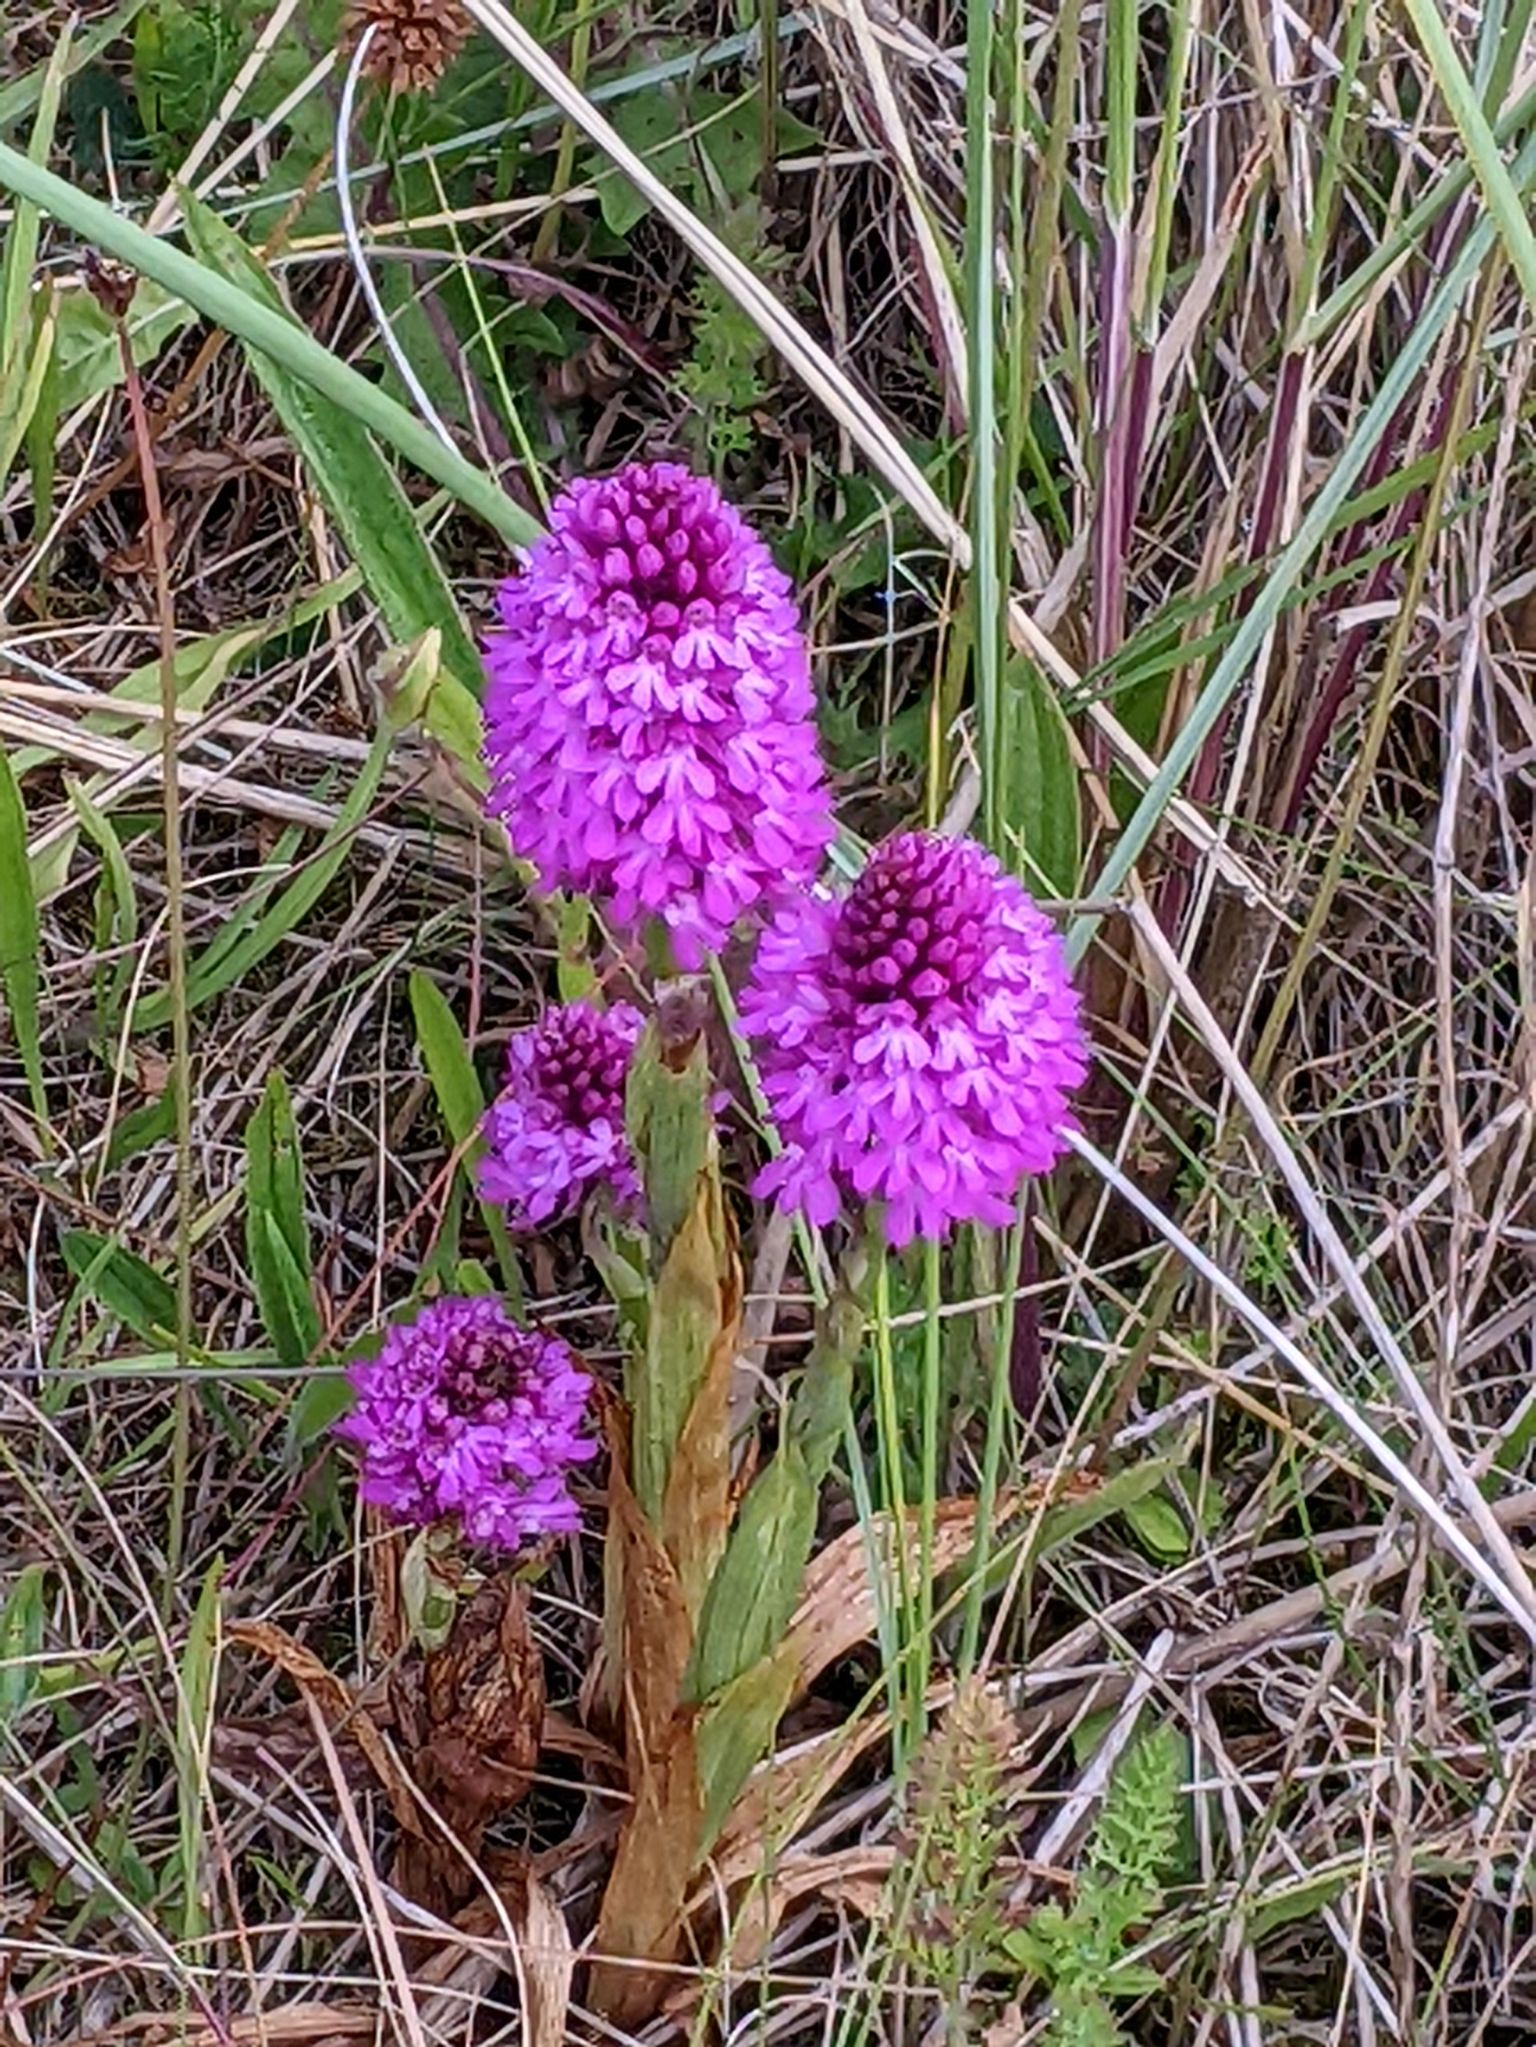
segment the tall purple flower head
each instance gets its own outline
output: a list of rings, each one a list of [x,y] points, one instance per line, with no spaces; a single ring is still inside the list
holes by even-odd
[[[361,1497],[400,1524],[421,1526],[457,1514],[467,1539],[509,1552],[540,1537],[577,1530],[580,1513],[567,1485],[572,1468],[596,1455],[597,1443],[583,1432],[591,1383],[571,1349],[558,1339],[517,1326],[494,1298],[444,1298],[424,1308],[413,1322],[390,1327],[376,1356],[353,1365],[349,1373],[357,1403],[336,1430],[361,1448]]]
[[[679,963],[690,968],[721,945],[742,915],[813,877],[833,829],[816,739],[807,651],[789,584],[759,540],[709,481],[676,464],[655,462],[572,484],[551,507],[549,534],[532,547],[525,571],[501,586],[501,629],[487,645],[487,757],[492,781],[488,807],[505,821],[515,851],[534,865],[540,886],[591,894],[628,930],[655,916],[667,925]]]
[[[481,1192],[506,1206],[512,1228],[528,1232],[572,1214],[590,1186],[607,1184],[621,1209],[636,1205],[641,1189],[626,1133],[625,1090],[630,1062],[643,1025],[639,1011],[622,1003],[601,1011],[583,1002],[551,1008],[538,1024],[514,1033],[509,1044],[506,1088],[486,1113],[481,1129],[488,1148],[478,1169]]]
[[[1043,913],[976,843],[918,831],[880,844],[843,901],[808,898],[782,913],[763,937],[741,1011],[785,1149],[762,1173],[755,1189],[826,1224],[849,1202],[881,1202],[891,1243],[941,1238],[956,1221],[1005,1224],[1025,1176],[1046,1171],[1062,1152],[1070,1092],[1086,1076],[1087,1050],[1060,940]]]

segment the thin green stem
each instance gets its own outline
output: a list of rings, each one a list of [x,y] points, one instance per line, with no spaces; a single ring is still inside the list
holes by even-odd
[[[942,1378],[942,1283],[941,1248],[937,1239],[924,1240],[924,1346],[921,1400],[921,1438],[922,1492],[919,1511],[919,1559],[918,1600],[911,1705],[912,1740],[915,1746],[926,1730],[926,1700],[932,1660],[934,1617],[934,1560],[937,1507],[941,1478],[939,1467]]]
[[[977,1497],[976,1536],[966,1594],[959,1662],[961,1679],[971,1676],[979,1652],[984,1606],[991,1563],[992,1538],[1003,1446],[1008,1430],[1010,1364],[1018,1284],[1022,1260],[1027,1193],[1021,1193],[1019,1211],[1008,1235],[1008,1248],[981,1471]]]
[[[875,1416],[878,1457],[885,1495],[885,1507],[897,1582],[897,1622],[884,1660],[892,1720],[893,1766],[899,1780],[904,1774],[910,1755],[908,1731],[912,1715],[904,1706],[904,1689],[910,1681],[916,1613],[906,1542],[907,1516],[902,1454],[902,1425],[896,1385],[892,1331],[888,1259],[882,1237],[874,1245]],[[872,1558],[872,1581],[878,1590],[884,1579],[883,1558]]]

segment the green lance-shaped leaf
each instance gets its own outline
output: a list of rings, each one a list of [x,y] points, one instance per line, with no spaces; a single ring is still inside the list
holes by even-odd
[[[1079,781],[1065,715],[1048,681],[1031,661],[1016,655],[1004,668],[1002,700],[1004,717],[1001,764],[1006,788],[1005,829],[1017,846],[1017,857],[1008,860],[1031,888],[1068,896],[1075,893],[1079,877],[1081,833]]]
[[[281,1363],[294,1368],[307,1363],[321,1346],[322,1328],[313,1295],[308,1235],[303,1212],[303,1170],[298,1134],[286,1085],[278,1072],[270,1074],[263,1099],[248,1123],[246,1134],[246,1244],[253,1283],[264,1326]]]
[[[799,1446],[787,1441],[749,1490],[704,1601],[687,1688],[689,1699],[700,1704],[726,1688],[779,1644],[795,1611],[815,1534],[818,1488]]]
[[[787,1644],[744,1671],[702,1710],[695,1732],[696,1764],[702,1804],[702,1820],[697,1855],[702,1860],[718,1836],[752,1770],[770,1751],[779,1721],[795,1688],[799,1661],[792,1645]]]
[[[777,1650],[799,1602],[815,1536],[819,1493],[843,1434],[855,1363],[863,1336],[864,1310],[853,1289],[845,1282],[820,1316],[816,1340],[796,1393],[782,1446],[748,1493],[704,1602],[688,1684],[689,1697],[696,1702],[708,1700]]]
[[[64,1231],[59,1245],[67,1267],[84,1291],[144,1341],[156,1345],[177,1327],[176,1295],[171,1283],[135,1254],[109,1239],[84,1229]]]
[[[40,988],[38,919],[27,854],[26,817],[21,795],[4,751],[0,749],[0,977],[35,1111],[40,1121],[46,1121],[47,1107],[43,1076],[39,1024]]]
[[[485,1109],[485,1096],[466,1041],[447,999],[428,976],[415,968],[409,976],[409,993],[417,1039],[449,1138],[456,1149],[467,1144],[462,1168],[470,1175],[485,1146],[477,1134]],[[516,1255],[500,1205],[482,1198],[480,1208],[495,1250],[509,1304],[514,1314],[522,1311],[521,1279]]]
[[[178,1854],[182,1905],[181,1930],[183,1939],[196,1940],[204,1925],[201,1879],[205,1828],[204,1823],[213,1710],[217,1673],[219,1629],[219,1589],[224,1560],[217,1556],[207,1571],[193,1616],[182,1663],[178,1702],[176,1749],[178,1798]]]
[[[626,1115],[631,1144],[640,1163],[647,1196],[652,1272],[659,1275],[675,1234],[695,1205],[697,1180],[713,1156],[715,1135],[708,1104],[709,1074],[703,1040],[697,1032],[680,1044],[667,1042],[655,1022],[647,1030],[632,1063],[627,1089]],[[674,1015],[691,997],[670,991],[662,999]]]
[[[395,471],[384,461],[358,416],[320,396],[313,387],[260,349],[250,349],[249,361],[320,490],[395,639],[406,642],[433,628],[441,633],[443,666],[466,693],[476,688],[480,662],[441,566],[422,533]],[[263,265],[218,216],[187,195],[184,200],[189,236],[203,261],[276,314],[287,313]]]
[[[47,1566],[34,1562],[21,1567],[0,1610],[0,1729],[26,1707],[37,1689],[40,1675],[39,1660],[43,1652]]]

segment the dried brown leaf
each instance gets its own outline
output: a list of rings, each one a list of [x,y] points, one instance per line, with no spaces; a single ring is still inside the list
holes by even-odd
[[[541,1749],[545,1704],[543,1661],[530,1629],[527,1588],[508,1573],[484,1583],[459,1612],[445,1647],[426,1657],[417,1683],[407,1668],[391,1693],[416,1782],[454,1839],[405,1841],[394,1878],[406,1894],[442,1912],[470,1896],[477,1880],[466,1858],[477,1858],[487,1828],[519,1802],[526,1792]]]
[[[227,1640],[263,1656],[292,1680],[307,1700],[312,1700],[328,1726],[354,1743],[364,1753],[387,1797],[398,1824],[408,1834],[421,1837],[426,1832],[411,1785],[393,1750],[370,1713],[357,1703],[350,1688],[323,1664],[315,1654],[274,1624],[260,1621],[234,1621],[226,1629]]]
[[[619,1547],[618,1564],[622,1594],[624,1743],[633,1787],[637,1760],[658,1751],[667,1740],[682,1697],[683,1681],[692,1652],[693,1628],[675,1566],[646,1519],[620,1467],[610,1467],[608,1542]]]
[[[604,1894],[596,1938],[596,1953],[585,2000],[613,2025],[633,2030],[654,2015],[674,1978],[671,1966],[683,1949],[685,1892],[692,1872],[702,1820],[691,1715],[678,1714],[663,1743],[646,1757]]]
[[[753,1776],[737,1800],[709,1858],[707,1882],[694,1903],[701,1906],[723,1886],[729,1890],[758,1873],[811,1817],[859,1757],[889,1737],[889,1712],[881,1711],[840,1726],[772,1761]]]
[[[795,1642],[799,1659],[798,1691],[803,1693],[819,1674],[875,1631],[877,1602],[869,1571],[869,1551],[874,1546],[893,1581],[896,1574],[895,1524],[890,1514],[879,1514],[869,1530],[856,1525],[834,1540],[808,1567],[803,1595],[786,1639]],[[935,1575],[950,1569],[964,1557],[975,1536],[976,1500],[952,1499],[936,1503],[932,1562]],[[910,1564],[915,1569],[918,1552],[918,1517],[914,1511],[906,1516],[904,1535]],[[995,1510],[998,1520],[1012,1517],[1013,1501],[1009,1496],[999,1499]]]
[[[880,1909],[890,1875],[896,1866],[899,1851],[890,1844],[859,1845],[829,1854],[789,1858],[776,1864],[761,1880],[749,1886],[734,1912],[722,1943],[722,1956],[736,1973],[753,1969],[761,1960],[786,1912],[800,1901],[813,1897],[829,1907],[841,1905],[871,1919]],[[690,1999],[698,1994],[690,1987]]]

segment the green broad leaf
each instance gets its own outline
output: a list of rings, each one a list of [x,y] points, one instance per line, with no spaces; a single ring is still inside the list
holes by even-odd
[[[32,1105],[39,1122],[47,1123],[47,1103],[41,1055],[40,1014],[39,924],[28,858],[26,816],[20,790],[7,753],[0,748],[0,977],[12,1028],[23,1063]]]
[[[288,1443],[291,1454],[299,1452],[326,1435],[335,1423],[352,1408],[354,1397],[352,1386],[340,1372],[315,1372],[303,1381],[288,1410]]]
[[[1191,1543],[1190,1534],[1184,1519],[1170,1500],[1160,1492],[1129,1501],[1121,1510],[1123,1517],[1147,1552],[1160,1561],[1182,1561],[1190,1555]]]
[[[67,412],[123,383],[124,369],[118,326],[83,284],[60,294],[57,309],[56,355],[59,409]],[[124,322],[134,362],[141,367],[155,360],[172,339],[195,319],[194,309],[150,280],[140,279]]]
[[[1267,1890],[1263,1898],[1255,1902],[1247,1911],[1245,1931],[1249,1941],[1258,1942],[1287,1926],[1318,1916],[1350,1887],[1357,1877],[1348,1870],[1337,1870],[1305,1878],[1293,1887]]]
[[[366,426],[354,415],[321,397],[311,386],[257,348],[249,351],[250,364],[303,458],[396,642],[409,642],[433,628],[441,633],[444,666],[469,693],[476,689],[480,674],[479,658],[436,556],[425,540],[398,477],[377,450]],[[284,304],[263,265],[217,215],[188,195],[184,199],[189,237],[202,261],[275,313],[288,318]]]
[[[1071,1744],[1074,1762],[1079,1769],[1084,1768],[1096,1753],[1101,1743],[1118,1721],[1119,1707],[1111,1707],[1085,1715],[1074,1723],[1071,1733]]]
[[[685,196],[693,196],[698,179],[690,142],[675,139],[685,124],[684,110],[675,92],[663,90],[629,99],[615,108],[610,116],[617,132],[663,183]],[[599,152],[588,158],[586,175],[596,184],[602,221],[611,233],[623,239],[650,212],[650,202]]]
[[[475,1165],[486,1149],[478,1130],[486,1108],[485,1096],[466,1041],[451,1008],[434,982],[418,969],[411,970],[408,987],[417,1040],[443,1121],[453,1147],[466,1146],[459,1168],[467,1184],[473,1185]],[[514,1313],[522,1312],[521,1278],[517,1257],[500,1205],[482,1198],[479,1206],[495,1250],[505,1292]]]
[[[258,1211],[248,1216],[247,1251],[264,1328],[282,1364],[298,1367],[313,1357],[322,1333],[306,1271],[297,1260],[274,1216]]]
[[[798,1603],[815,1535],[818,1490],[804,1457],[793,1443],[786,1443],[749,1489],[705,1598],[684,1695],[694,1704],[707,1700],[778,1649]]]
[[[34,1562],[21,1567],[0,1610],[0,1726],[24,1710],[38,1689],[40,1670],[37,1660],[43,1652],[46,1609],[47,1566]]]
[[[457,1534],[437,1526],[421,1529],[409,1544],[401,1564],[401,1598],[411,1638],[428,1654],[444,1648],[452,1632],[457,1609],[457,1579],[454,1573]]]
[[[174,1135],[177,1121],[177,1102],[174,1076],[159,1096],[136,1107],[118,1119],[113,1126],[107,1149],[106,1163],[108,1172],[115,1170],[130,1159]]]
[[[1111,1475],[1097,1491],[1083,1498],[1066,1500],[1048,1508],[1043,1518],[1034,1554],[1044,1555],[1078,1538],[1115,1514],[1122,1513],[1157,1490],[1172,1474],[1185,1470],[1185,1461],[1179,1457],[1166,1457],[1131,1465]]]
[[[499,1295],[501,1291],[495,1279],[483,1262],[474,1258],[466,1257],[457,1260],[454,1269],[454,1290],[459,1295],[467,1297],[490,1297]]]
[[[177,1321],[176,1293],[170,1282],[142,1259],[110,1239],[88,1230],[76,1229],[63,1232],[59,1244],[66,1266],[85,1292],[144,1341],[156,1344],[175,1332]]]
[[[1003,824],[1018,857],[1011,863],[1035,891],[1063,896],[1075,894],[1079,878],[1081,829],[1079,779],[1072,755],[1067,722],[1056,695],[1034,663],[1015,655],[1005,664],[1002,682],[1002,763],[1005,781]]]
[[[307,1226],[303,1214],[304,1192],[302,1158],[289,1095],[281,1074],[270,1073],[263,1098],[246,1127],[246,1243],[253,1284],[264,1327],[282,1365],[297,1368],[311,1361],[321,1344],[323,1333],[313,1294]]]
[[[777,1728],[792,1692],[797,1671],[794,1655],[782,1652],[768,1657],[745,1671],[702,1709],[696,1730],[696,1761],[704,1814],[697,1855],[705,1855],[717,1837],[750,1774],[771,1749]]]
[[[632,1063],[626,1093],[626,1122],[635,1154],[642,1164],[649,1218],[653,1271],[659,1272],[675,1234],[694,1206],[699,1176],[711,1155],[714,1143],[713,1121],[708,1108],[709,1076],[702,1039],[693,1045],[681,1070],[672,1068],[663,1057],[654,1023],[646,1031]]]

